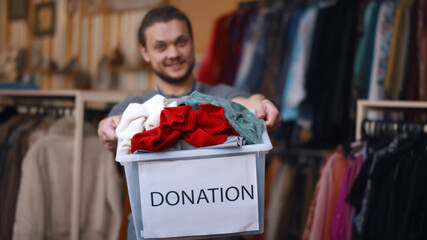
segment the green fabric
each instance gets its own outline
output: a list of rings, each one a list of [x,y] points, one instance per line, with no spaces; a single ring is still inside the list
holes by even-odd
[[[210,103],[214,105],[220,106],[224,108],[224,115],[235,130],[237,132],[246,140],[248,144],[262,144],[262,135],[264,128],[264,122],[256,117],[254,114],[245,107],[239,104],[226,99],[222,98],[215,97],[203,94],[199,92],[195,91],[189,96],[179,101],[177,105],[188,105],[194,109],[198,109],[200,104]]]
[[[372,65],[375,39],[377,21],[379,9],[379,3],[374,1],[370,1],[365,9],[364,18],[364,24],[363,35],[360,41],[357,52],[354,65],[354,73],[356,80],[357,87],[364,90],[362,97],[367,99],[369,94],[369,83]]]

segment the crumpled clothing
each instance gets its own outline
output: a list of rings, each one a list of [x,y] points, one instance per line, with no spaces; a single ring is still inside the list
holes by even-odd
[[[206,104],[201,104],[198,109],[193,109],[189,106],[168,107],[164,108],[160,115],[160,123],[159,127],[150,130],[135,134],[131,140],[131,151],[132,153],[139,149],[144,149],[150,151],[159,151],[167,149],[173,146],[179,139],[183,139],[189,143],[197,147],[202,147],[216,145],[223,143],[229,135],[239,135],[228,122],[224,114],[224,109],[220,106],[216,106],[208,103]]]
[[[137,133],[142,132],[145,130],[150,130],[159,126],[160,122],[160,113],[166,106],[170,107],[177,106],[176,101],[169,102],[166,98],[158,94],[157,94],[144,103],[142,104],[136,103],[132,103],[128,105],[123,114],[120,123],[116,129],[116,134],[118,138],[122,140],[118,147],[118,151],[127,154],[129,154],[131,146],[131,138]]]
[[[177,105],[183,105],[181,104],[192,106],[190,107],[194,109],[198,109],[201,104],[209,103],[215,105],[220,106],[224,108],[224,115],[236,132],[246,140],[248,144],[262,144],[262,135],[264,128],[264,122],[256,117],[252,112],[245,107],[240,104],[231,101],[226,99],[211,96],[203,94],[199,92],[195,91],[188,97],[182,100],[178,101]]]

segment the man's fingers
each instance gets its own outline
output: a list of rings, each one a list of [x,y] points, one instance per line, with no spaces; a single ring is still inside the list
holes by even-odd
[[[117,116],[113,117],[112,118],[113,126],[114,130],[116,129],[119,124],[121,120],[122,115]]]
[[[267,117],[265,110],[265,109],[261,104],[260,107],[259,106],[256,110],[256,114],[257,118],[264,120],[266,120],[266,115]]]
[[[266,120],[266,116],[267,117],[265,104],[263,104],[262,102],[256,106],[255,111],[256,117],[263,120]]]
[[[276,107],[275,106],[272,102],[266,99],[262,101],[262,105],[265,113],[265,115],[264,119],[266,123],[267,129],[270,132],[276,129],[280,126],[281,123],[280,114]]]
[[[117,143],[117,136],[115,131],[120,122],[121,118],[121,116],[112,116],[101,121],[99,127],[100,133],[98,133],[101,141],[107,149],[111,151],[115,151]]]
[[[280,114],[276,114],[271,117],[271,119],[267,119],[266,123],[267,129],[270,132],[276,129],[281,126],[281,121],[279,115]]]

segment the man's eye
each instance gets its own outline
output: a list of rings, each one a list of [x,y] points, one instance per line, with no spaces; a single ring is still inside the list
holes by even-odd
[[[188,41],[184,39],[181,39],[177,41],[177,45],[182,46],[186,45]]]
[[[155,49],[160,50],[161,50],[165,49],[165,45],[157,45],[156,44]]]

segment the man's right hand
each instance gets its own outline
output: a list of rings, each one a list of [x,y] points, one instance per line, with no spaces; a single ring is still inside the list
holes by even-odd
[[[112,116],[101,120],[98,126],[98,135],[100,140],[109,151],[115,152],[117,147],[117,140],[116,129],[120,122],[122,115],[117,115],[119,116]]]

